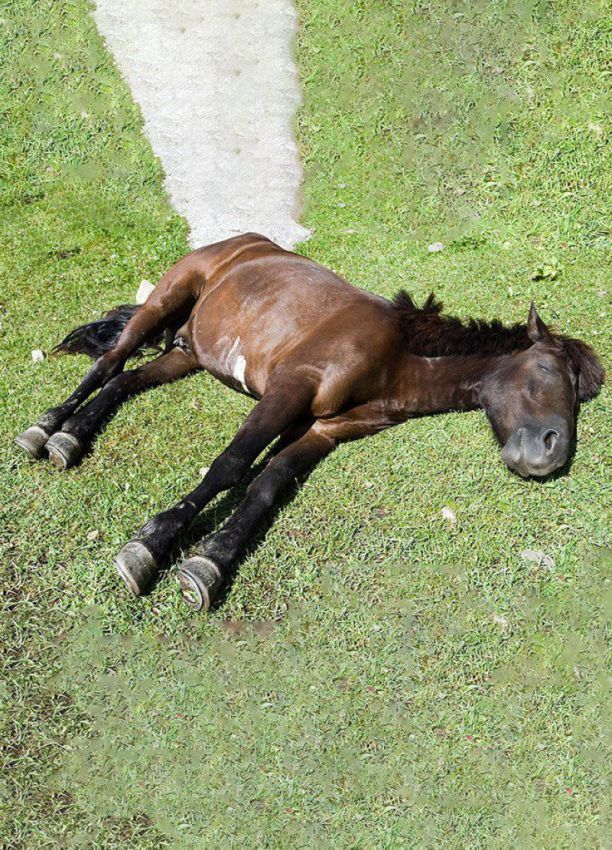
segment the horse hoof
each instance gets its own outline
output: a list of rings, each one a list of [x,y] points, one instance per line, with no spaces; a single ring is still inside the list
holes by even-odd
[[[118,573],[134,596],[143,595],[149,589],[159,570],[156,562],[149,550],[142,542],[135,540],[126,543],[115,558],[116,567]]]
[[[83,453],[83,449],[81,444],[77,438],[67,432],[59,431],[52,435],[46,443],[46,447],[51,463],[60,470],[64,471],[77,463],[80,459]]]
[[[177,580],[180,586],[182,595],[188,605],[197,611],[209,608],[222,582],[222,575],[218,566],[210,559],[198,555],[190,558],[183,563],[177,573]]]
[[[28,452],[33,458],[38,459],[42,458],[45,453],[45,446],[50,436],[45,430],[38,425],[33,425],[15,438],[15,443]]]

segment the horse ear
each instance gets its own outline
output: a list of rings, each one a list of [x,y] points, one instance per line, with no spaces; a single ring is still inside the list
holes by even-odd
[[[531,303],[527,327],[527,331],[529,338],[533,343],[550,340],[552,339],[551,335],[546,324],[542,321],[537,312],[534,302],[532,301]]]
[[[588,401],[597,395],[605,381],[605,373],[602,365],[592,348],[581,340],[570,338],[562,338],[563,348],[570,361],[572,367],[578,376],[578,393],[580,401]]]

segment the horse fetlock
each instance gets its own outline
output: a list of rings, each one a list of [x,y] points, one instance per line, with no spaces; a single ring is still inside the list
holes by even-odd
[[[197,554],[205,558],[214,562],[220,569],[224,569],[230,566],[236,558],[237,555],[235,543],[235,536],[221,529],[203,540],[201,544],[197,546]]]
[[[84,452],[84,447],[80,440],[69,432],[59,431],[52,435],[46,443],[46,447],[51,463],[60,470],[64,471],[78,463]]]
[[[185,524],[181,522],[182,517],[178,517],[176,513],[176,509],[173,508],[157,515],[150,519],[139,531],[139,537],[150,539],[152,549],[161,548],[166,549]]]
[[[216,596],[222,584],[222,573],[220,567],[211,559],[200,555],[196,555],[184,561],[177,573],[177,580],[180,586],[182,596],[189,606],[195,610],[208,609]]]
[[[134,596],[141,596],[150,589],[159,571],[158,562],[147,546],[141,540],[134,540],[127,543],[114,558],[118,573]]]
[[[46,451],[45,446],[51,435],[46,430],[36,423],[20,434],[15,439],[15,443],[28,452],[34,459],[40,459],[46,455]]]
[[[50,435],[62,428],[64,422],[71,410],[63,405],[61,405],[56,407],[48,409],[38,420],[36,424]]]

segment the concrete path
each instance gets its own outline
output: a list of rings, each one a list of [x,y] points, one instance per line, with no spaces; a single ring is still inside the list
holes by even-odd
[[[167,191],[176,210],[188,220],[194,248],[248,230],[259,231],[290,248],[310,233],[298,223],[301,171],[292,126],[300,94],[292,51],[297,16],[290,0],[96,0],[95,20],[141,108],[147,134],[165,170]]]

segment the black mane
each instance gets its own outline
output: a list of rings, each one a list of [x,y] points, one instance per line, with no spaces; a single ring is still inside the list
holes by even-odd
[[[472,355],[491,356],[500,355],[527,348],[532,344],[528,336],[526,324],[515,324],[507,327],[497,320],[490,322],[474,319],[464,322],[456,317],[442,315],[443,304],[435,298],[433,292],[429,295],[422,307],[417,307],[412,298],[405,290],[400,290],[395,296],[393,301],[398,322],[402,335],[411,353],[420,356],[468,356]]]

